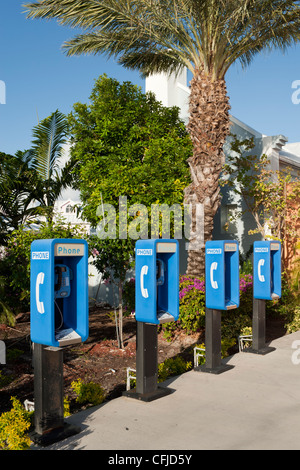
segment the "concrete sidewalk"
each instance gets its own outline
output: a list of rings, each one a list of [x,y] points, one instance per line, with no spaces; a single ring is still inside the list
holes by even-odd
[[[81,433],[45,448],[49,450],[215,450],[219,449],[228,450],[287,449],[300,451],[300,365],[293,364],[291,356],[300,357],[300,331],[275,340],[270,345],[277,349],[266,356],[244,353],[238,353],[227,360],[234,368],[219,375],[193,371],[167,381],[163,385],[173,389],[174,393],[149,403],[125,397],[121,397],[104,404],[76,414],[67,419],[68,423],[79,425],[82,429]],[[292,348],[293,344],[299,349],[299,354]],[[43,449],[37,446],[32,449]],[[293,343],[299,340],[299,345]]]

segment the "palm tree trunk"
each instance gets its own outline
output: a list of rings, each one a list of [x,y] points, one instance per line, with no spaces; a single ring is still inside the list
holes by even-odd
[[[202,70],[197,69],[191,82],[189,132],[193,143],[193,154],[188,160],[190,167],[192,182],[185,190],[185,203],[194,205],[203,203],[204,209],[204,242],[211,240],[215,216],[220,204],[220,194],[219,177],[226,158],[222,149],[226,139],[230,132],[229,100],[226,87],[225,80],[216,79]],[[191,224],[191,234],[188,257],[187,275],[204,276],[204,244],[199,242],[196,226],[198,222],[195,217],[196,212],[194,209]]]

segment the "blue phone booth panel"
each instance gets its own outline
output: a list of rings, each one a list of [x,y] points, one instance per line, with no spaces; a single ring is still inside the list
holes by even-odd
[[[179,245],[177,240],[152,239],[150,240],[139,240],[136,242],[135,255],[136,290],[135,299],[135,316],[137,321],[153,324],[159,324],[178,320],[179,316]]]
[[[240,300],[239,287],[239,246],[237,241],[211,241],[206,243],[205,248],[205,278],[206,300],[206,307],[210,309],[223,310],[228,310],[238,308]]]
[[[253,262],[254,299],[273,300],[281,297],[281,245],[280,241],[259,241],[254,243]]]
[[[37,240],[32,243],[31,248],[31,340],[36,343],[56,347],[82,342],[88,338],[88,246],[86,240],[64,239],[50,239],[46,240]]]

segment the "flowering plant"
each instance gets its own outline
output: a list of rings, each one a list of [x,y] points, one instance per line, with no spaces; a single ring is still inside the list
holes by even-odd
[[[196,278],[185,275],[180,277],[179,301],[180,301],[178,327],[186,331],[187,333],[199,331],[201,327],[205,327],[205,283],[203,278]]]
[[[163,325],[163,329],[166,335],[171,334],[176,329],[186,330],[187,334],[197,332],[205,328],[205,282],[204,278],[200,278],[184,275],[180,277],[179,303],[179,321]],[[222,320],[222,330],[227,338],[237,337],[240,332],[240,328],[251,325],[253,286],[253,279],[251,274],[245,274],[241,273],[239,282],[240,294],[240,308],[228,312],[224,312]]]

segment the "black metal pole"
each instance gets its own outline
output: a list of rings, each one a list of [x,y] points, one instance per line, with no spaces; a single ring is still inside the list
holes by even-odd
[[[265,300],[257,299],[253,299],[253,319],[252,323],[253,345],[253,349],[257,351],[264,349],[266,345],[265,342],[266,323],[266,319],[265,315],[266,309]]]
[[[266,301],[263,299],[257,299],[253,298],[253,307],[252,330],[252,347],[244,350],[246,352],[263,355],[268,354],[276,349],[272,347],[266,346]]]
[[[137,321],[137,345],[136,368],[136,392],[144,395],[156,391],[158,387],[157,383],[158,379],[158,353],[157,348],[158,344],[157,333],[157,325],[142,323]]]
[[[194,370],[198,371],[211,373],[215,374],[219,374],[233,368],[233,366],[226,364],[222,364],[221,347],[221,311],[212,309],[206,309],[206,315],[205,338],[205,355],[206,361],[204,365],[199,367],[195,367]]]
[[[63,350],[60,348],[54,348],[35,343],[33,356],[34,376],[34,418],[35,430],[31,434],[31,438],[35,443],[46,446],[80,432],[80,428],[64,423],[63,383]]]
[[[141,322],[137,322],[137,335],[136,358],[136,389],[125,391],[122,395],[148,402],[169,394],[173,391],[167,388],[158,386],[158,346],[157,325]]]

